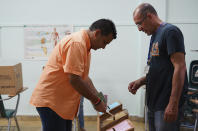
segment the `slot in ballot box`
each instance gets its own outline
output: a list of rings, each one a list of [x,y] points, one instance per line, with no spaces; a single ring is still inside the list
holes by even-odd
[[[122,104],[119,102],[114,102],[113,104],[109,105],[109,110],[105,113],[98,112],[97,115],[97,131],[134,131],[134,127],[131,121],[130,119],[129,121],[129,116],[127,110],[126,110],[122,108]]]

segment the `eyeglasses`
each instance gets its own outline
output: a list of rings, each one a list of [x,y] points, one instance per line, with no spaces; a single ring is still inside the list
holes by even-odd
[[[147,15],[145,15],[142,20],[136,23],[137,27],[139,28],[147,17]]]

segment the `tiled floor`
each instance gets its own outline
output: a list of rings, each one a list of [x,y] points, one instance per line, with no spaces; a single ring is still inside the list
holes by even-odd
[[[35,120],[29,119],[25,118],[27,119],[22,119],[18,118],[18,122],[20,126],[20,130],[23,131],[41,131],[41,123],[39,119]],[[85,120],[85,127],[87,131],[96,131],[97,129],[97,121],[95,120]],[[142,122],[132,121],[133,125],[134,123],[135,131],[144,131],[144,123]],[[0,126],[4,126],[4,128],[0,128],[0,131],[6,131],[7,129],[6,124],[7,126],[8,122],[7,119],[0,119]],[[17,128],[12,127],[11,130],[12,131],[17,131]],[[13,118],[12,120],[12,126],[16,125],[15,124],[15,122]],[[77,129],[76,131],[78,131]]]

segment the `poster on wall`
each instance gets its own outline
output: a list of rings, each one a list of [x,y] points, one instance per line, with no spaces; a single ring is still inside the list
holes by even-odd
[[[63,25],[61,26],[34,26],[24,27],[24,42],[25,46],[24,53],[24,58],[26,59],[43,60],[47,60],[53,49],[58,43],[62,38],[72,33],[73,31],[73,26],[67,25]]]

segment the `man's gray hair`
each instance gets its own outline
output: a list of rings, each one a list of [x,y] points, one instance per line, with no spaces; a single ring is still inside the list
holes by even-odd
[[[158,16],[157,12],[156,11],[152,5],[148,3],[144,3],[140,5],[139,8],[139,13],[143,16],[145,16],[148,12],[153,14],[157,16]]]

